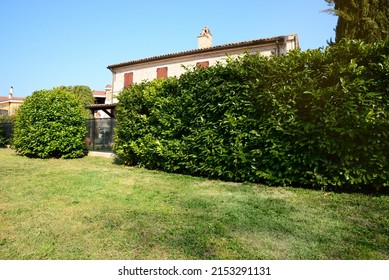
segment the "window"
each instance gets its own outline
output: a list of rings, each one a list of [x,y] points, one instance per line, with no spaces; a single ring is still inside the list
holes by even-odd
[[[205,61],[201,62],[197,62],[196,65],[197,68],[204,67],[205,68],[209,67],[209,61]]]
[[[168,77],[168,67],[160,67],[162,68],[157,68],[157,79],[166,78]]]
[[[132,85],[133,81],[133,72],[128,72],[130,73],[125,73],[124,76],[124,87],[128,87]]]

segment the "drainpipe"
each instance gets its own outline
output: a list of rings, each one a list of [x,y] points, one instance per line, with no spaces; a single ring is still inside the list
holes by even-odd
[[[111,90],[111,96],[109,102],[109,104],[113,104],[114,95],[115,87],[116,73],[117,72],[112,69],[113,68],[108,68],[111,72],[112,73]]]
[[[299,48],[298,44],[297,43],[297,35],[294,35],[294,43],[295,49]]]

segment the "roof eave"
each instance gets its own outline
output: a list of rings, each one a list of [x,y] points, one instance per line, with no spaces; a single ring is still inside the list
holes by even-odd
[[[111,104],[93,104],[85,106],[85,108],[90,109],[111,109],[116,108],[117,104],[118,103],[113,103]]]
[[[19,99],[8,99],[4,100],[0,100],[0,103],[22,103],[24,102],[24,98],[23,100]]]
[[[288,36],[276,36],[278,37],[267,38],[241,42],[211,47],[209,48],[192,50],[176,53],[151,57],[137,60],[134,60],[117,64],[110,65],[106,68],[112,71],[116,68],[128,66],[143,63],[157,61],[174,58],[187,56],[190,55],[197,54],[210,53],[216,51],[238,49],[238,48],[247,47],[265,45],[284,42]]]

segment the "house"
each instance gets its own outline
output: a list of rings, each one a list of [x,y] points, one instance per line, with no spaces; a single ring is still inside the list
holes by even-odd
[[[92,92],[94,99],[94,104],[105,104],[106,96],[106,91],[100,90],[93,90]]]
[[[92,114],[92,118],[110,118],[112,115],[112,109],[114,109],[109,102],[112,98],[111,99],[112,94],[111,93],[112,86],[113,85],[109,84],[105,87],[105,90],[93,90],[92,92],[94,99],[94,104],[92,105],[87,106],[86,108],[90,110]],[[106,111],[109,109],[111,111]]]
[[[105,90],[93,90],[92,93],[94,97],[94,104],[106,104],[107,102],[106,98],[108,97],[106,96],[110,97],[112,88],[112,86],[113,85],[110,84],[106,85]]]
[[[8,96],[0,96],[0,115],[7,115],[11,116],[16,114],[18,109],[23,103],[25,98],[21,97],[14,97],[13,94],[13,87],[11,87]]]
[[[257,53],[264,56],[279,55],[286,54],[289,50],[299,48],[298,34],[259,39],[216,46],[212,46],[212,34],[209,28],[205,27],[198,37],[198,47],[197,49],[145,58],[111,65],[107,67],[112,73],[112,95],[107,99],[107,103],[116,103],[117,101],[115,97],[122,89],[136,83],[146,80],[152,80],[156,78],[164,78],[172,76],[179,76],[186,71],[184,67],[208,67],[214,65],[218,62],[226,61],[227,57],[236,57],[240,55],[244,52]]]

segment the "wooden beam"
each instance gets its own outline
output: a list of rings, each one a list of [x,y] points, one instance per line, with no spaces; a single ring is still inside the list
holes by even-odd
[[[112,118],[115,118],[115,115],[108,111],[108,110],[104,108],[102,109],[103,111],[104,112],[109,116]]]

